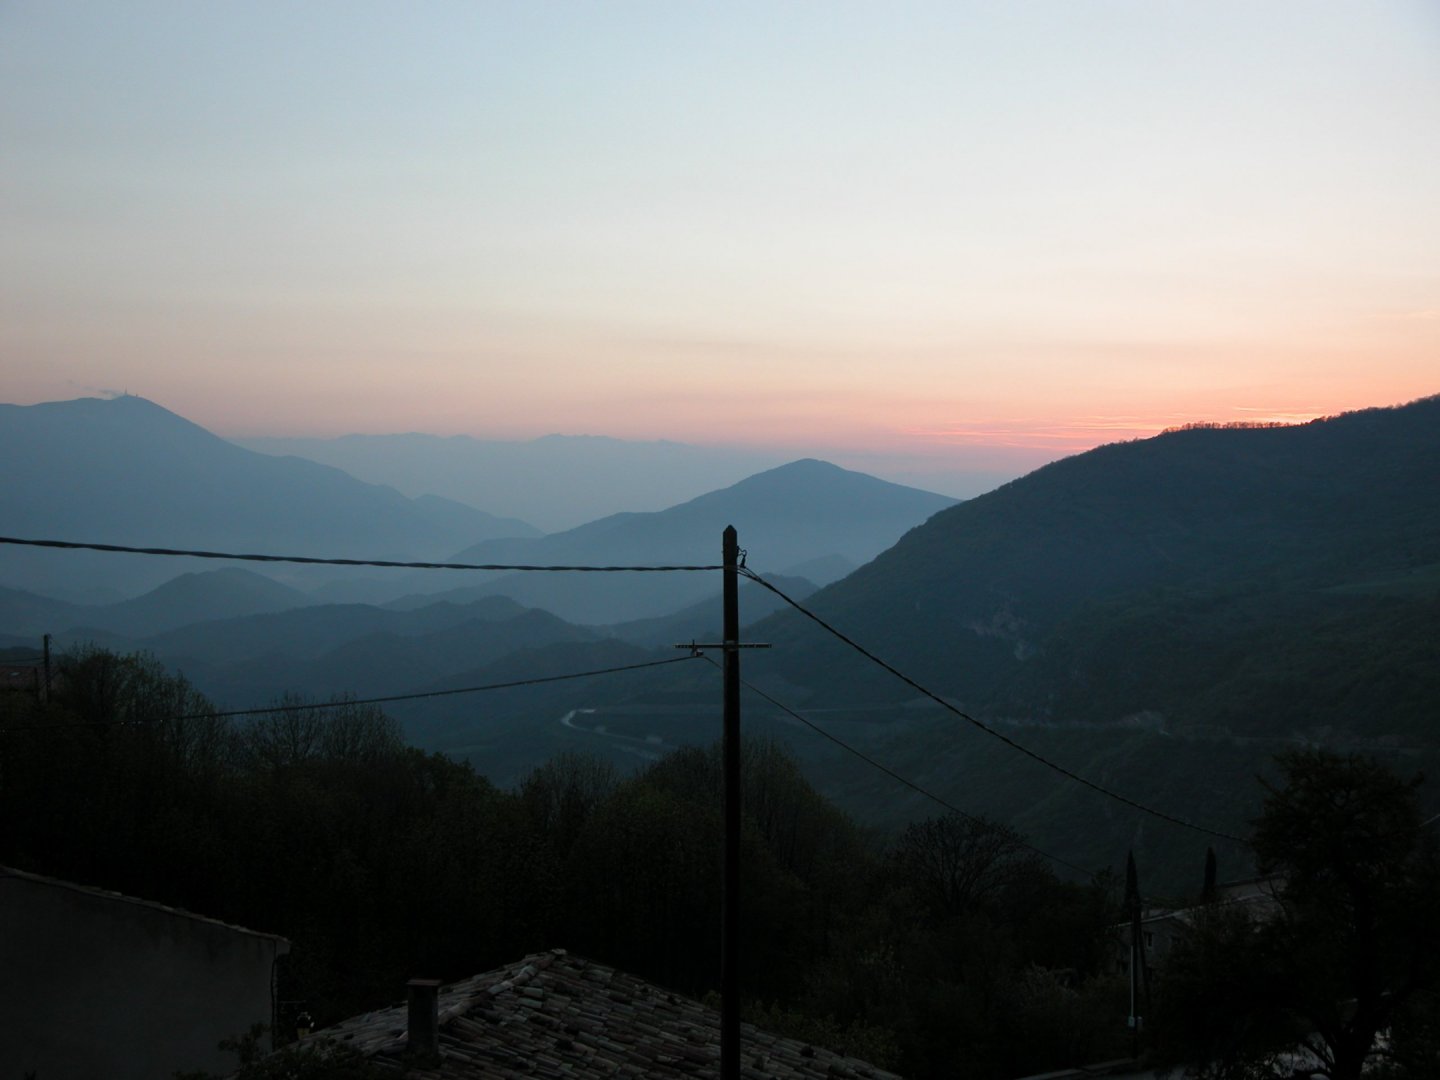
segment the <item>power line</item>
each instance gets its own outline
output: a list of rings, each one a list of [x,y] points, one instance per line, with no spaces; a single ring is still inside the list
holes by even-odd
[[[141,547],[44,539],[40,540],[0,536],[0,543],[56,549],[202,558],[223,560],[418,569],[527,572],[678,572],[722,570],[722,565],[643,565],[620,566],[444,563],[219,552],[201,550]],[[1126,805],[1176,825],[1214,836],[1243,843],[1244,839],[1233,834],[1201,826],[1139,802],[1096,783],[1052,761],[967,714],[877,656],[751,570],[741,566],[739,572],[766,589],[850,647],[942,707],[1005,744],[1062,775]],[[532,684],[523,682],[418,695],[424,697]],[[347,704],[365,704],[414,699],[412,694],[350,702]],[[218,716],[245,715],[283,710],[259,709],[205,715]],[[573,679],[589,673],[567,676]]]
[[[966,713],[870,651],[753,571],[743,568],[739,572],[773,593],[790,606],[854,650],[926,697],[983,732],[999,740],[1015,750],[1070,779],[1105,796],[1169,823],[1209,835],[1243,844],[1249,844],[1243,837],[1195,823],[1149,806],[1106,787],[1052,761]]]
[[[816,733],[900,783],[951,812],[986,828],[1001,831],[1004,827],[967,812],[896,772],[779,701],[742,677],[742,685],[769,703]],[[1049,853],[1031,844],[1012,832],[1017,842],[1034,853],[1093,879],[1094,873],[1064,859]],[[717,669],[721,666],[707,655],[698,654]]]
[[[0,543],[46,548],[164,556],[179,556],[223,560],[415,569],[435,569],[480,571],[613,573],[628,572],[688,572],[721,570],[722,565],[567,565],[479,564],[403,561],[219,552],[215,551],[132,546],[42,539],[28,539],[0,536]]]
[[[119,720],[50,725],[25,725],[0,727],[0,732],[39,730],[55,730],[62,727],[101,727],[143,725],[296,712],[425,699],[544,684],[657,667],[693,659],[692,654],[665,659],[571,673],[444,690],[354,699],[337,699],[325,702],[267,706],[236,710],[203,712],[166,717],[159,720]]]

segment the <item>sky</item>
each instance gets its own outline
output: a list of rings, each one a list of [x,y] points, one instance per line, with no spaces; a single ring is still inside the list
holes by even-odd
[[[730,3],[334,3],[0,0],[0,398],[21,404],[130,391],[228,436],[422,432],[514,439],[558,433],[785,449],[966,495],[965,475],[1015,475],[1060,455],[1190,422],[1307,418],[1440,393],[1440,7],[1431,0],[1311,0]]]

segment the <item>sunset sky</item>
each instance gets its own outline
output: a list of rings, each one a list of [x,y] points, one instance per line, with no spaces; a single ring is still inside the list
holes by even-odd
[[[1002,472],[1188,421],[1308,417],[1440,393],[1440,7],[1431,0],[837,3],[328,3],[5,0],[0,18],[0,398],[20,404],[129,390],[228,436],[418,431],[500,438],[579,433],[785,448],[892,474]]]

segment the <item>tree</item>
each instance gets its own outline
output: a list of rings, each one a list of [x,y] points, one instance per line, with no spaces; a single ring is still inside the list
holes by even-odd
[[[918,894],[943,916],[957,916],[993,900],[1035,863],[1037,857],[1031,853],[1017,833],[993,821],[953,813],[910,825],[899,838],[892,854],[892,864],[897,874],[917,887]]]
[[[609,760],[567,750],[534,769],[524,781],[520,790],[521,801],[533,825],[560,859],[567,856],[581,830],[592,814],[619,786],[619,774]]]
[[[1371,759],[1309,749],[1280,757],[1284,785],[1269,786],[1252,838],[1259,869],[1276,881],[1275,903],[1268,917],[1209,911],[1197,920],[1191,939],[1175,953],[1162,990],[1163,1027],[1173,1056],[1196,1055],[1212,1076],[1293,1076],[1356,1080],[1367,1066],[1401,1053],[1411,1004],[1440,984],[1440,858],[1421,820],[1416,795],[1419,779],[1404,781]]]

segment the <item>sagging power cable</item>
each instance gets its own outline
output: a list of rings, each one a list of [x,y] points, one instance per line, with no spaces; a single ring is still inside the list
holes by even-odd
[[[773,593],[788,605],[858,653],[943,708],[976,728],[1044,766],[1102,795],[1171,824],[1212,836],[1248,845],[1249,841],[1238,835],[1195,823],[1147,805],[1104,786],[1051,760],[968,714],[869,650],[752,570],[742,569],[738,572]]]
[[[443,690],[363,698],[345,698],[322,702],[275,705],[235,710],[211,711],[179,715],[153,720],[116,720],[47,725],[21,725],[0,728],[0,732],[86,727],[149,726],[156,724],[344,708],[362,705],[382,704],[442,697],[545,684],[652,668],[693,659],[691,654],[664,659],[570,673]]]
[[[132,546],[46,539],[29,539],[0,536],[0,543],[45,548],[163,556],[177,556],[221,560],[414,569],[431,569],[484,571],[613,573],[636,572],[644,573],[712,571],[723,569],[721,565],[544,565],[520,564],[480,564],[404,561],[220,552],[215,551]]]
[[[833,743],[899,783],[950,812],[985,828],[1000,830],[1004,827],[967,812],[898,773],[815,723],[797,711],[785,705],[742,677],[741,685],[817,734]],[[1094,873],[1031,844],[1010,830],[1004,830],[1014,837],[1017,843],[1036,854],[1087,877],[1094,878]],[[712,657],[697,653],[715,667],[722,667]]]

